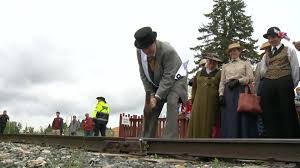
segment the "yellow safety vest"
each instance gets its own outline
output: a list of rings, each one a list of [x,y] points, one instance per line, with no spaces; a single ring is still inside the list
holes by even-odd
[[[108,105],[108,104],[103,101],[99,101],[101,102],[98,102],[96,106],[94,112],[93,110],[92,117],[95,118],[96,118],[97,113],[103,113],[107,115],[109,115],[110,109]]]

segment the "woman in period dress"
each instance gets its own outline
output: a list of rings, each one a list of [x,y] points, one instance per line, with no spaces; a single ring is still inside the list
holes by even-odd
[[[237,43],[233,43],[228,46],[227,52],[230,57],[230,61],[222,67],[221,79],[219,89],[219,102],[221,106],[221,138],[254,138],[258,136],[256,123],[257,121],[257,115],[250,112],[237,112],[239,94],[244,92],[247,86],[249,90],[249,84],[253,82],[254,78],[253,71],[249,62],[241,60],[240,57],[242,51],[242,47]]]
[[[219,111],[218,104],[218,90],[221,74],[218,68],[218,62],[222,62],[217,55],[212,53],[208,53],[203,56],[206,58],[207,62],[205,66],[202,70],[197,73],[193,79],[192,94],[192,101],[193,103],[191,117],[188,130],[188,138],[210,138],[212,134],[212,130],[216,121],[217,112]]]

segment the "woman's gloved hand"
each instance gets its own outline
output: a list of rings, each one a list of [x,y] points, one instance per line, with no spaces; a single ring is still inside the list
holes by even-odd
[[[239,80],[237,79],[233,79],[229,81],[228,86],[230,90],[231,88],[231,90],[235,87],[239,85]]]
[[[219,104],[220,106],[224,106],[225,104],[225,98],[222,94],[222,96],[219,96]]]

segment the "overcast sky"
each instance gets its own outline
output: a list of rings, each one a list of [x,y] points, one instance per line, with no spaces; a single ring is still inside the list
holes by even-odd
[[[62,116],[66,119],[75,114],[82,119],[85,112],[91,112],[96,102],[96,96],[104,96],[111,107],[111,119],[108,126],[113,127],[118,126],[118,117],[120,113],[141,114],[144,100],[144,90],[139,77],[138,66],[135,51],[133,34],[138,29],[145,26],[151,26],[158,34],[158,40],[171,42],[183,60],[191,60],[188,68],[193,68],[193,52],[188,49],[197,45],[198,27],[208,21],[202,14],[211,12],[212,6],[212,0],[191,0],[187,1],[177,0],[133,0],[127,1],[121,0],[99,1],[65,1],[61,0],[43,1],[11,1],[0,2],[0,99],[0,111],[6,109],[12,120],[38,128],[40,126],[46,127],[52,121],[56,111],[61,111]],[[262,36],[270,26],[277,26],[287,33],[294,40],[300,40],[299,1],[293,0],[246,0],[246,14],[252,16],[254,31],[253,38],[259,39],[258,45],[265,41]]]

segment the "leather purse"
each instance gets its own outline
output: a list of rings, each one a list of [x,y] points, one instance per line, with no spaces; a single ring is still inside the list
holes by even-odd
[[[260,96],[257,96],[257,95],[250,92],[249,94],[248,90],[248,86],[246,86],[245,89],[245,93],[240,93],[238,102],[238,106],[237,111],[240,112],[257,113],[262,113],[262,110],[260,104]]]

